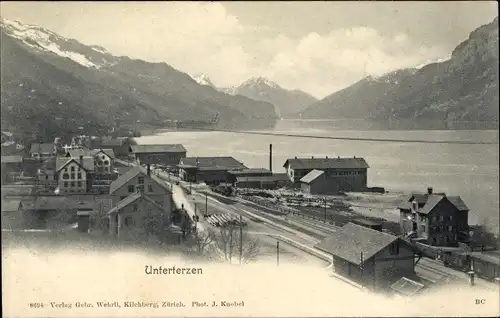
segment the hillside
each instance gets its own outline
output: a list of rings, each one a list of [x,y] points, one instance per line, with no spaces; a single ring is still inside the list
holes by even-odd
[[[227,128],[253,129],[270,128],[278,118],[271,104],[255,101],[242,96],[231,96],[199,84],[188,75],[177,70],[165,63],[155,63],[114,56],[97,46],[87,46],[71,39],[67,39],[43,28],[2,20],[1,44],[1,91],[2,129],[20,133],[42,135],[47,139],[76,132],[103,133],[111,128],[151,126],[160,128],[170,121],[200,121],[208,123],[218,116],[217,126]]]
[[[408,121],[413,123],[412,128],[427,128],[427,123],[433,122],[433,127],[440,128],[498,128],[498,122],[498,18],[494,21],[479,28],[470,34],[469,38],[455,48],[449,60],[443,62],[430,64],[421,68],[399,70],[377,78],[368,77],[342,90],[332,94],[307,108],[300,116],[305,119],[325,119],[362,118],[387,123],[394,121]]]
[[[318,100],[311,95],[299,90],[288,90],[281,87],[275,83],[261,77],[257,77],[248,80],[236,87],[222,89],[220,90],[228,94],[245,96],[254,100],[267,102],[273,104],[277,113],[280,117],[287,118],[294,114],[303,110],[309,105]]]

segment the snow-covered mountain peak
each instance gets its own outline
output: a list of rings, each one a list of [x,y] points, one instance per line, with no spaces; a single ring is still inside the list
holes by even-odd
[[[263,77],[255,77],[246,81],[240,85],[240,87],[245,86],[265,85],[268,86],[272,88],[279,88],[281,87],[277,84]]]
[[[23,42],[23,44],[38,51],[49,52],[71,60],[83,66],[90,68],[95,68],[99,69],[101,66],[111,64],[101,57],[101,63],[92,62],[93,59],[86,54],[82,54],[82,52],[78,52],[70,48],[72,44],[68,44],[73,41],[41,27],[22,23],[16,20],[10,20],[2,18],[0,22],[1,27],[6,34]],[[109,54],[102,47],[95,46],[91,49],[102,54]]]
[[[208,86],[215,88],[215,86],[212,82],[208,75],[204,73],[200,74],[199,74],[192,77],[199,85]]]

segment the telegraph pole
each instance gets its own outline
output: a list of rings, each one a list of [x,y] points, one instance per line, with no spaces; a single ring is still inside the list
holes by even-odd
[[[277,241],[277,266],[279,266],[279,241]]]
[[[208,216],[208,196],[206,192],[205,195],[205,215]]]
[[[324,221],[326,224],[327,220],[327,201],[325,197],[324,199]]]
[[[242,221],[242,217],[241,214],[239,219],[240,235],[240,243],[239,258],[239,262],[240,266],[242,262],[242,257],[243,241],[242,242],[243,236],[243,230]]]

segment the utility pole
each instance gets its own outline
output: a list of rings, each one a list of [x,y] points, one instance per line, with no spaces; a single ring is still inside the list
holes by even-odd
[[[364,267],[364,263],[363,252],[361,252],[360,259],[360,265],[361,277],[361,281],[363,285],[363,277]]]
[[[208,196],[206,192],[205,195],[205,216],[208,216]]]
[[[277,241],[277,266],[279,266],[279,241]]]
[[[324,221],[326,224],[327,220],[327,200],[328,199],[324,198]]]
[[[240,243],[239,258],[239,262],[240,266],[242,262],[242,257],[243,241],[242,242],[243,236],[243,230],[242,221],[242,217],[241,214],[239,219],[240,237]]]

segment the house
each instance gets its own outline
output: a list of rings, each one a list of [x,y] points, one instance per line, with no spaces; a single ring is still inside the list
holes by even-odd
[[[200,181],[209,184],[218,184],[222,182],[227,183],[228,179],[228,171],[231,171],[248,169],[244,164],[229,156],[224,156],[220,157],[192,157],[182,158],[178,166],[179,168],[179,175],[181,179],[185,181],[196,182]]]
[[[249,169],[236,170],[232,170],[228,171],[228,180],[227,178],[228,183],[230,183],[234,184],[236,181],[238,177],[254,177],[267,176],[271,176],[273,175],[271,171],[267,169],[263,168],[247,168]]]
[[[130,195],[137,192],[143,192],[150,198],[167,211],[172,211],[174,205],[173,204],[172,192],[165,182],[152,173],[149,165],[147,168],[136,166],[128,171],[117,179],[111,183],[109,193],[112,198],[114,206]]]
[[[330,186],[330,180],[326,177],[326,173],[323,171],[314,169],[306,175],[300,179],[301,190],[308,193],[315,195],[328,194],[334,194],[335,188]]]
[[[30,150],[30,154],[31,158],[36,159],[44,159],[55,155],[57,150],[54,144],[52,143],[33,143],[31,146]]]
[[[277,173],[275,174],[259,176],[238,176],[234,184],[236,188],[270,189],[277,189],[285,187],[291,185],[291,183],[286,173]]]
[[[181,159],[186,157],[187,151],[182,144],[163,144],[159,145],[158,144],[154,145],[130,145],[130,152],[140,164],[155,164],[169,166],[174,166],[178,165]]]
[[[65,157],[70,158],[79,158],[80,156],[89,157],[94,157],[94,168],[93,172],[96,174],[113,174],[113,164],[115,157],[114,151],[111,149],[95,149],[91,150],[81,149],[72,149],[67,151]]]
[[[412,246],[401,239],[395,236],[352,223],[349,223],[344,226],[339,228],[332,236],[326,238],[314,247],[332,256],[334,272],[362,285],[376,289],[381,288],[387,288],[402,277],[412,278],[415,274],[415,254]]]
[[[466,242],[469,238],[468,213],[469,209],[459,196],[448,196],[444,193],[434,194],[432,188],[428,188],[427,193],[423,194],[417,193],[410,194],[398,207],[400,211],[400,222],[401,232],[406,236],[421,243],[434,246],[457,246],[459,242]]]
[[[1,158],[1,169],[2,183],[12,181],[14,180],[13,175],[14,174],[20,173],[23,169],[23,163],[24,161],[22,156],[16,155],[12,155],[6,156],[2,155]]]
[[[50,158],[46,159],[42,165],[38,170],[36,176],[37,184],[39,192],[49,192],[53,193],[54,190],[58,187],[59,181],[58,176],[56,170],[56,164],[57,160],[55,156]]]
[[[58,185],[59,193],[70,194],[70,193],[79,194],[88,192],[92,184],[92,178],[91,174],[94,169],[94,158],[81,156],[78,159],[65,157],[56,159],[56,171],[58,178]]]
[[[115,235],[122,239],[138,238],[150,235],[162,235],[171,223],[171,218],[172,212],[169,207],[162,206],[143,192],[133,192],[125,198],[117,203],[108,213],[110,228],[109,226],[110,235]]]
[[[283,166],[292,182],[299,183],[301,179],[314,170],[324,171],[324,175],[316,172],[304,180],[309,181],[305,187],[311,189],[310,184],[317,178],[319,178],[312,187],[316,191],[332,193],[359,191],[365,191],[367,187],[367,170],[369,167],[365,159],[353,157],[354,158],[313,158],[295,158],[293,159],[287,159]]]
[[[112,149],[116,157],[128,157],[130,149],[131,142],[128,138],[124,138],[112,139],[104,138],[101,142],[101,148],[110,149]]]

